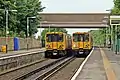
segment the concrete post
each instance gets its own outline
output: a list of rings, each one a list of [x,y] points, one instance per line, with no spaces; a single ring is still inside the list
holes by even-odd
[[[118,44],[117,33],[117,24],[115,27],[115,51],[117,55],[118,49]]]
[[[111,50],[113,50],[113,41],[112,38],[113,40],[112,36],[113,30],[112,28],[113,28],[111,24],[110,28],[111,27],[110,33],[111,39]]]
[[[6,54],[8,51],[8,43],[7,39],[8,35],[7,36],[8,28],[8,11],[9,10],[5,9],[6,13]]]
[[[116,42],[115,39],[115,26],[113,26],[113,50],[114,52],[116,47],[115,46],[116,43],[114,42]]]

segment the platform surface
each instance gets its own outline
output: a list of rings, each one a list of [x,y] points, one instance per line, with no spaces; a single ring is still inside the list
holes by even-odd
[[[78,75],[75,80],[120,80],[120,75],[119,77],[120,73],[120,54],[116,54],[110,50],[106,48],[101,48],[98,47],[94,48],[94,49],[92,53],[85,64],[82,69]]]
[[[8,53],[0,52],[0,57],[8,56],[21,54],[30,52],[41,51],[45,51],[45,48],[37,48],[35,49],[24,50],[14,51],[8,51]]]

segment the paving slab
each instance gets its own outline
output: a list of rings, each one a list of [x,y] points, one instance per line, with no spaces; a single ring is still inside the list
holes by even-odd
[[[110,63],[114,73],[115,73],[116,79],[119,80],[120,80],[120,54],[116,54],[112,51],[106,48],[103,48],[103,50],[105,53]]]

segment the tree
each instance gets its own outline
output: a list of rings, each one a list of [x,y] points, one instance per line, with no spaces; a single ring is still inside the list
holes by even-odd
[[[97,30],[91,30],[90,33],[92,34],[93,40],[93,44],[96,45],[100,45],[104,44],[105,38],[105,30],[104,29],[101,29]]]
[[[4,31],[3,33],[5,33],[5,23],[6,25],[5,21],[6,22],[5,10],[4,12],[5,8],[7,10],[9,10],[9,16],[9,22],[8,20],[9,24],[8,22],[9,27],[8,25],[9,32],[14,32],[15,34],[17,33],[19,34],[25,32],[25,34],[27,34],[26,30],[27,22],[27,17],[31,17],[36,16],[36,19],[30,19],[30,25],[29,23],[30,27],[30,28],[29,32],[30,36],[36,33],[37,33],[37,26],[41,18],[40,17],[38,13],[39,12],[40,12],[46,7],[42,7],[41,4],[42,3],[38,0],[11,0],[3,1],[5,0],[0,0],[0,9],[4,9],[2,10],[0,10],[0,31]],[[11,10],[17,10],[17,12],[14,12],[10,11]],[[31,22],[31,20],[32,20],[34,21]]]
[[[6,19],[5,14],[6,14],[5,10],[9,10],[15,9],[16,5],[15,7],[14,2],[13,0],[6,1],[0,0],[0,10],[1,8],[0,13],[0,31],[3,31],[1,32],[5,33],[5,25]],[[8,23],[9,21],[8,25],[9,31],[11,30],[15,31],[14,30],[13,28],[15,27],[15,22],[14,17],[15,13],[10,11],[9,11],[9,15],[7,16],[9,16]],[[6,34],[4,34],[4,35],[5,35]]]
[[[105,28],[100,30],[95,31],[91,31],[94,41],[94,43],[98,45],[99,44],[103,44],[105,40],[105,29],[107,33],[108,31],[109,33],[109,29],[106,30]],[[111,12],[112,15],[120,15],[120,0],[114,0],[114,6]],[[118,34],[120,34],[120,27],[118,27],[118,28],[117,31],[118,29]],[[110,34],[108,37],[109,40],[110,36]],[[116,34],[111,35],[114,36]],[[100,43],[100,41],[101,41],[101,42]]]
[[[41,2],[38,0],[17,0],[16,6],[17,4],[18,16],[17,14],[18,20],[18,27],[17,32],[20,33],[22,31],[24,31],[27,36],[26,25],[27,27],[27,23],[26,20],[27,22],[27,17],[31,17],[35,16],[37,18],[35,19],[29,19],[30,23],[29,21],[30,25],[29,23],[29,32],[30,36],[31,36],[36,33],[37,33],[37,26],[40,20],[40,17],[38,13],[39,12],[43,11],[44,8],[46,8],[41,6]]]
[[[114,0],[114,6],[111,12],[112,15],[120,15],[120,0]],[[117,29],[118,33],[117,31],[117,34],[120,34],[120,25]],[[112,33],[114,34],[112,36],[116,35],[116,33]]]
[[[50,28],[50,32],[62,32],[67,33],[66,29],[62,28]],[[49,28],[46,28],[42,31],[41,36],[42,34],[42,39],[45,40],[45,35],[48,31],[49,33]]]

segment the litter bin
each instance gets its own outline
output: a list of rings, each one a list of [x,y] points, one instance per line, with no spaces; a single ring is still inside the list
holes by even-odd
[[[6,52],[6,46],[3,45],[1,48],[2,53],[3,52]]]
[[[15,37],[14,40],[14,51],[18,51],[19,49],[19,38]]]

